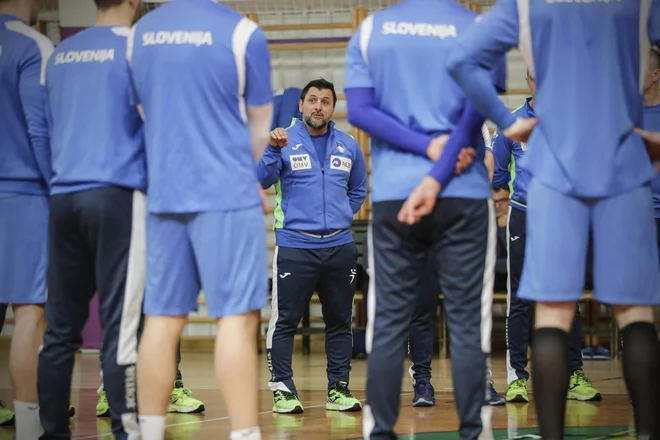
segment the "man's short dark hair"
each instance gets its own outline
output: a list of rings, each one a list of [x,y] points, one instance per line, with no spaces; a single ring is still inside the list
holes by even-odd
[[[337,96],[335,91],[334,84],[322,78],[320,78],[309,82],[302,91],[300,100],[304,102],[309,89],[313,87],[319,90],[329,90],[332,92],[333,100],[333,107],[336,106]]]
[[[95,3],[98,9],[104,11],[102,10],[107,10],[113,7],[119,6],[124,3],[125,0],[94,0]]]
[[[651,49],[649,64],[652,69],[660,69],[660,51],[659,49],[655,47]]]

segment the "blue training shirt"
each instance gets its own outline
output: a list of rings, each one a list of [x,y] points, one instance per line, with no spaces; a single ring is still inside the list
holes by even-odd
[[[643,102],[642,92],[650,45],[660,43],[660,0],[618,1],[597,0],[586,2],[567,0],[501,0],[481,20],[459,39],[449,63],[452,76],[479,110],[502,129],[510,126],[515,119],[506,109],[489,83],[486,70],[511,48],[518,47],[537,86],[535,109],[539,122],[529,141],[529,152],[524,159],[525,165],[538,180],[564,194],[580,197],[607,197],[631,190],[649,181],[652,175],[652,169],[641,137],[633,132],[633,127],[641,127]]]
[[[67,193],[111,185],[141,190],[146,190],[146,170],[142,121],[136,106],[132,105],[129,93],[130,81],[126,58],[127,38],[130,28],[98,26],[89,28],[63,41],[55,50],[48,63],[46,78],[49,124],[51,131],[51,146],[54,175],[51,181],[52,194]]]
[[[149,193],[148,210],[153,213],[184,213],[246,209],[260,205],[256,168],[248,126],[246,106],[263,106],[272,102],[270,58],[267,41],[261,29],[253,22],[227,7],[209,0],[174,0],[145,15],[135,26],[129,39],[128,58],[133,81],[136,101],[144,108]]]
[[[312,140],[315,149],[319,158],[324,158],[326,155],[326,146],[331,132],[327,132],[326,134],[318,136],[310,136]]]
[[[507,138],[498,131],[496,131],[492,139],[492,147],[494,158],[494,170],[492,186],[496,188],[500,188],[509,189],[510,193],[511,205],[514,208],[525,210],[527,201],[527,189],[531,180],[531,174],[521,163],[523,158],[526,153],[528,146],[527,144],[514,142]],[[530,104],[532,98],[528,98],[524,105],[514,111],[513,115],[517,117],[526,118],[535,117],[535,113]]]
[[[367,17],[352,38],[347,49],[345,75],[345,88],[373,88],[378,108],[419,132],[434,135],[451,132],[461,117],[466,100],[464,94],[456,85],[445,69],[447,56],[456,38],[467,30],[475,21],[478,15],[452,0],[407,0]],[[433,162],[426,158],[402,151],[375,138],[371,138],[372,162],[372,202],[405,200],[433,166]],[[479,132],[475,139],[476,156],[472,166],[462,174],[454,177],[442,192],[440,197],[454,197],[483,199],[491,197],[488,173],[484,163],[485,146],[483,138]],[[496,75],[501,80],[501,72]]]
[[[48,195],[48,183],[51,174],[48,126],[45,109],[44,75],[46,63],[53,50],[53,45],[50,40],[16,17],[2,14],[0,18],[0,111],[2,122],[0,126],[0,193],[8,193],[34,195]]]
[[[660,105],[653,106],[644,107],[644,123],[643,128],[650,131],[660,132]],[[651,183],[652,187],[654,207],[655,211],[655,217],[660,219],[660,172],[655,172]]]
[[[353,137],[336,128],[335,123],[330,120],[327,136],[311,137],[302,119],[296,119],[287,129],[289,146],[282,148],[268,146],[258,165],[258,175],[263,188],[276,187],[276,207],[274,211],[276,242],[278,246],[296,248],[325,248],[339,246],[352,242],[353,238],[350,228],[355,214],[360,210],[366,197],[367,187],[367,170],[361,147]],[[322,146],[318,145],[320,138],[327,142]],[[320,148],[325,152],[322,156],[319,152]]]

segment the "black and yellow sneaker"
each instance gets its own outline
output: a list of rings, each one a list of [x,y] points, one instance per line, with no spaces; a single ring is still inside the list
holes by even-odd
[[[284,391],[279,389],[273,392],[274,398],[274,405],[272,411],[279,414],[299,414],[304,412],[303,406],[297,396],[290,392]]]
[[[362,410],[362,403],[351,394],[347,382],[338,382],[328,391],[328,399],[326,405],[326,410],[345,412],[356,412]]]
[[[4,401],[0,401],[0,426],[15,426],[15,416],[14,412],[6,408]]]

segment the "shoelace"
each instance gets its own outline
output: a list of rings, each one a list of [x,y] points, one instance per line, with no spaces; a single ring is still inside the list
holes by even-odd
[[[178,380],[176,381],[175,382],[175,389],[180,390],[181,390],[181,393],[188,397],[191,397],[192,395],[191,389],[183,386],[183,382],[179,380]]]
[[[586,385],[591,386],[591,382],[590,381],[585,375],[583,371],[576,371],[575,374],[576,377],[578,382]]]
[[[348,387],[342,384],[339,384],[335,386],[335,391],[341,394],[342,396],[350,398],[354,398],[353,397],[348,388]]]
[[[295,400],[296,398],[294,394],[289,392],[286,392],[282,390],[278,390],[274,393],[276,393],[276,397],[281,398],[288,401],[291,400]]]
[[[181,388],[183,394],[187,396],[187,397],[191,397],[192,395],[191,389],[189,388]]]

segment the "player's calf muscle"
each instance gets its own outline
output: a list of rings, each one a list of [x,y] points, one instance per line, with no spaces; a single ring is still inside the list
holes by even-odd
[[[258,391],[255,385],[258,379],[258,358],[255,345],[256,326],[258,321],[258,312],[249,312],[245,314],[225,317],[218,320],[218,330],[216,340],[215,360],[216,364],[216,377],[228,408],[233,431],[247,429],[258,425]]]
[[[628,325],[637,322],[645,322],[654,323],[654,312],[652,307],[648,306],[613,306],[613,309],[619,328],[623,329]]]
[[[10,350],[10,371],[16,400],[28,402],[38,402],[37,394],[36,381],[39,347],[43,342],[45,327],[44,307],[40,305],[15,305],[14,309],[15,319],[15,327]]]

